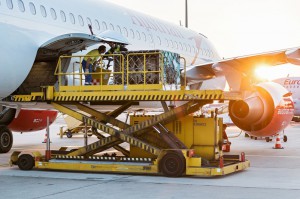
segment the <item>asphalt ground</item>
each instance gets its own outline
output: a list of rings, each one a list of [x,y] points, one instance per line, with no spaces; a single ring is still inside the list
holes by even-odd
[[[225,199],[244,198],[255,199],[261,198],[265,199],[300,198],[300,124],[295,123],[291,123],[284,133],[288,136],[288,142],[280,142],[284,149],[273,149],[275,143],[275,139],[271,142],[267,143],[264,139],[259,138],[256,140],[244,137],[244,133],[234,126],[227,129],[232,145],[230,154],[239,154],[242,152],[246,152],[246,157],[251,163],[250,168],[244,171],[221,177],[206,178],[190,177],[171,178],[160,176],[92,173],[68,172],[46,171],[41,170],[21,171],[17,166],[11,167],[8,164],[11,153],[16,150],[34,151],[37,150],[42,151],[46,148],[43,143],[45,131],[41,131],[21,134],[14,133],[14,144],[11,152],[4,154],[0,154],[0,198],[8,198],[12,199],[17,198],[27,199],[41,198],[45,199],[52,198],[61,199],[70,198],[74,199],[79,198],[174,198],[220,198]],[[61,126],[66,126],[62,118],[58,118],[56,122],[50,127],[51,149],[57,149],[61,146],[77,147],[83,145],[84,141],[82,134],[74,135],[72,139],[64,137],[61,139],[58,134]],[[93,136],[89,138],[89,142],[93,142],[97,139]]]

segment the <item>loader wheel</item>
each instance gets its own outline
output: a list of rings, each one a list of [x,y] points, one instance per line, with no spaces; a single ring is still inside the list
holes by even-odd
[[[66,134],[67,138],[72,138],[72,132],[71,131],[67,131]]]
[[[12,132],[5,126],[1,126],[0,129],[0,153],[5,153],[9,152],[11,148],[13,143],[13,139]]]
[[[160,170],[165,176],[170,177],[177,177],[182,176],[185,171],[186,166],[185,161],[185,159],[182,154],[173,152],[169,152],[161,159],[160,164]]]
[[[32,156],[28,154],[23,154],[19,156],[17,163],[18,167],[22,170],[31,170],[33,168],[34,164],[34,160]]]

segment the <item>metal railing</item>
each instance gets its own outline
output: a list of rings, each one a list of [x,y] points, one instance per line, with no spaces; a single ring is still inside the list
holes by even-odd
[[[164,54],[160,51],[149,52],[127,52],[120,54],[99,55],[98,57],[88,56],[62,56],[59,58],[55,73],[58,77],[58,87],[59,91],[83,91],[87,90],[94,91],[132,90],[162,90],[164,85],[168,84],[166,66]],[[97,60],[97,64],[93,64],[93,72],[85,71],[82,66],[82,61],[89,58]],[[93,81],[91,86],[84,85],[85,78],[87,75],[91,75]],[[186,78],[184,74],[184,80],[180,85],[185,87],[186,83]],[[180,71],[175,68],[176,78],[180,75]],[[73,67],[67,71],[69,63],[73,63]],[[177,84],[177,79],[173,81]],[[186,70],[184,66],[184,72]],[[185,59],[184,64],[185,66]]]

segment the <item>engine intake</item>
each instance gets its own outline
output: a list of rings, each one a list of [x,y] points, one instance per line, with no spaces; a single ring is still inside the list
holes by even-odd
[[[238,127],[247,132],[251,135],[256,136],[270,136],[275,135],[286,127],[292,119],[293,115],[294,108],[293,103],[291,97],[283,97],[288,91],[280,85],[276,83],[272,82],[267,82],[256,85],[256,92],[252,94],[244,100],[234,101],[229,102],[229,114],[234,124]]]

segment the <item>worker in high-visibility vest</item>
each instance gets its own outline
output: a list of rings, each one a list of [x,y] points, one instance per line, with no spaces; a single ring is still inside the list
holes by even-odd
[[[116,52],[127,51],[129,50],[122,44],[118,44],[111,42],[107,43],[109,44],[110,48],[105,54],[112,54]]]
[[[128,49],[122,44],[118,44],[111,42],[107,43],[109,44],[110,48],[105,54],[106,55],[110,55],[116,53],[120,53],[122,51],[128,51]],[[108,57],[107,60],[108,58],[108,62],[106,68],[107,70],[110,66],[110,62],[114,60],[113,59]]]
[[[88,52],[84,58],[82,62],[82,68],[85,74],[85,85],[92,85],[92,77],[91,73],[93,72],[93,64],[97,62],[101,54],[105,53],[106,49],[107,48],[103,45],[102,45],[97,49],[95,49]]]

